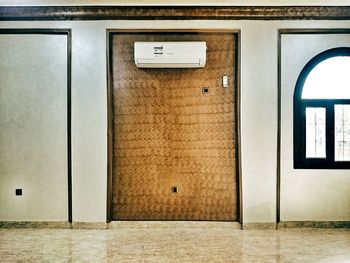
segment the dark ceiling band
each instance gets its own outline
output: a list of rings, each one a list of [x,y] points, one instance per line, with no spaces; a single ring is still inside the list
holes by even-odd
[[[223,20],[241,20],[245,19],[254,20],[350,20],[350,6],[236,6],[234,7],[222,6],[142,6],[2,6],[0,9],[0,21],[39,20],[163,20],[167,19],[172,20],[188,20],[192,19]]]

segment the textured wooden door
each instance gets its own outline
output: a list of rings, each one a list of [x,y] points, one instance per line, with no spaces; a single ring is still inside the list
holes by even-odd
[[[175,33],[115,33],[111,39],[112,86],[111,93],[112,143],[112,185],[111,220],[199,220],[238,221],[238,177],[236,171],[236,102],[237,35],[233,33]],[[207,62],[205,68],[193,69],[139,69],[134,65],[133,46],[135,41],[207,41]],[[222,88],[222,78],[225,75],[229,76],[229,88]],[[202,91],[207,88],[207,93]]]

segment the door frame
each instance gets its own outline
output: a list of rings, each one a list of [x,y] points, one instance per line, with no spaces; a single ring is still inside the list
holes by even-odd
[[[66,81],[67,103],[66,107],[67,111],[67,182],[68,190],[67,188],[68,196],[68,216],[67,221],[72,224],[72,156],[71,123],[71,73],[72,51],[72,33],[71,29],[65,28],[0,28],[0,34],[9,34],[28,35],[32,34],[41,35],[65,35],[67,38],[67,79]]]
[[[278,73],[277,78],[277,103],[278,107],[277,122],[277,151],[276,182],[276,222],[277,228],[281,221],[281,139],[282,135],[281,128],[282,130],[281,118],[282,104],[281,100],[282,92],[282,35],[302,35],[325,34],[350,34],[350,28],[280,28],[277,32],[277,69]]]
[[[235,172],[238,183],[237,187],[238,193],[238,216],[239,220],[238,223],[243,224],[242,180],[241,155],[241,85],[240,80],[241,71],[240,73],[241,63],[241,31],[238,29],[106,29],[106,48],[107,70],[107,206],[106,221],[107,223],[111,222],[112,201],[113,195],[113,139],[112,120],[113,122],[112,93],[113,86],[112,79],[112,45],[113,35],[120,33],[231,33],[237,36],[237,45],[235,57],[237,60],[237,66],[235,70],[236,79],[235,100],[234,99],[235,107],[234,111],[235,117],[234,129],[235,133]]]

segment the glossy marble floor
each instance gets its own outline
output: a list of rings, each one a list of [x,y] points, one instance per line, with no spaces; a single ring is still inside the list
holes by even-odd
[[[217,262],[291,262],[300,263],[305,262],[350,263],[350,229],[292,229],[270,230],[251,230],[225,229],[178,228],[174,229],[120,229],[98,230],[42,229],[0,229],[0,262],[204,262],[208,263]]]

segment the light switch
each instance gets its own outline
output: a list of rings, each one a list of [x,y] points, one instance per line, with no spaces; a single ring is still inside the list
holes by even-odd
[[[224,88],[227,88],[229,84],[228,81],[228,75],[227,77],[226,75],[222,77],[222,84]]]

